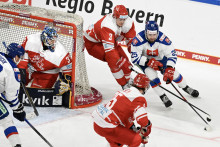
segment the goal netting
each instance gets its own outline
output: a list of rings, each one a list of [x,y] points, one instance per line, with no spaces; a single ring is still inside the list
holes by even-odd
[[[71,109],[77,106],[90,105],[94,101],[89,102],[89,98],[94,99],[97,95],[100,96],[100,93],[93,88],[90,87],[88,78],[87,73],[85,59],[83,49],[84,49],[83,38],[83,21],[82,17],[76,14],[72,14],[53,10],[49,10],[37,7],[30,6],[26,5],[19,5],[17,4],[0,2],[0,38],[2,43],[4,40],[8,44],[15,42],[21,44],[27,35],[34,34],[38,32],[42,32],[45,26],[53,26],[57,31],[59,36],[58,39],[65,47],[70,53],[72,57],[73,71],[72,78],[73,78],[72,96]],[[0,44],[0,51],[5,53],[5,48],[1,42]]]

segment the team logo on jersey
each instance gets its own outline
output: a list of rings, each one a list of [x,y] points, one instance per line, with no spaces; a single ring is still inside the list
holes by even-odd
[[[136,45],[138,43],[137,39],[134,39],[132,43],[134,44],[132,45]]]
[[[147,55],[150,56],[154,56],[154,57],[159,55],[158,50],[159,49],[153,50],[148,50],[147,48]]]
[[[166,36],[166,35],[163,34],[160,38],[159,40],[162,42]]]
[[[164,40],[168,43],[170,43],[170,41],[168,37]]]

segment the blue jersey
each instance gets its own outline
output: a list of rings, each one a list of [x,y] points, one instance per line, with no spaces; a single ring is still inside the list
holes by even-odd
[[[177,55],[172,43],[166,35],[159,31],[158,37],[154,43],[150,43],[146,38],[145,35],[145,31],[141,31],[141,32],[137,34],[134,38],[132,42],[131,49],[131,61],[135,64],[143,66],[145,66],[145,62],[149,59],[154,58],[159,61],[165,58],[164,57],[167,59],[166,66],[170,66],[175,67],[175,66],[177,59]]]
[[[19,102],[18,96],[20,88],[20,74],[19,70],[16,65],[13,61],[13,60],[3,53],[0,52],[0,92],[2,97],[11,102],[11,103],[10,107],[14,110],[15,109],[17,109]],[[4,91],[4,95],[3,93]]]

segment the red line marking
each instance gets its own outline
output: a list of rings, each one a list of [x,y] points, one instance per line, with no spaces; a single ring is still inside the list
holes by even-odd
[[[220,142],[220,140],[217,140],[219,138],[220,139],[220,137],[216,137],[212,138],[204,137],[196,135],[191,134],[178,131],[167,129],[153,126],[153,128],[154,128],[166,131],[179,134],[190,136],[203,139],[217,142]]]

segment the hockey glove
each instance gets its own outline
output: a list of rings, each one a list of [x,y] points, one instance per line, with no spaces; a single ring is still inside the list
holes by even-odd
[[[174,68],[170,66],[168,66],[165,70],[164,74],[163,79],[166,83],[166,84],[170,84],[173,80],[174,72],[175,72],[175,68]]]
[[[59,79],[55,84],[55,92],[57,95],[61,95],[70,90],[70,83],[69,82],[62,79]]]
[[[24,121],[24,120],[26,116],[26,114],[24,110],[23,111],[24,107],[22,103],[20,103],[17,109],[13,110],[13,115],[16,119],[20,121]]]
[[[132,66],[130,62],[124,57],[121,57],[116,64],[120,70],[121,68],[125,74],[127,74],[131,73],[131,70]]]
[[[163,65],[163,64],[155,59],[153,58],[149,59],[148,59],[145,64],[145,66],[147,66],[153,68],[154,70],[158,70],[159,71],[161,67],[162,69]]]
[[[149,119],[147,126],[146,124],[146,126],[141,128],[140,134],[142,138],[145,137],[146,137],[151,133],[151,129],[152,125]]]

